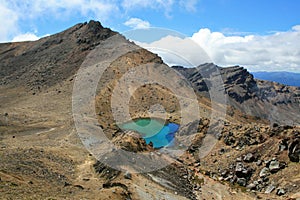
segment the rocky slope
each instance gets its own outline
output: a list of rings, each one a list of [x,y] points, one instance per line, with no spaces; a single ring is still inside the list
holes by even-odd
[[[158,56],[138,47],[121,36],[109,41],[118,34],[104,27],[98,22],[92,21],[88,23],[79,24],[61,33],[32,42],[0,44],[0,93],[0,141],[0,199],[258,199],[277,199],[298,198],[300,181],[299,172],[299,127],[290,126],[268,125],[262,120],[245,114],[242,105],[251,101],[252,87],[270,87],[267,91],[278,88],[273,85],[269,86],[251,78],[244,79],[247,72],[238,68],[231,68],[223,71],[222,74],[232,77],[226,84],[230,86],[227,91],[248,87],[246,94],[241,90],[242,103],[233,93],[231,98],[235,103],[231,109],[232,114],[225,119],[224,126],[217,136],[218,141],[211,153],[200,160],[198,153],[209,128],[211,108],[211,103],[202,91],[205,87],[196,73],[192,76],[188,75],[195,69],[181,70],[199,92],[197,98],[201,107],[199,123],[195,124],[197,131],[191,145],[179,156],[168,154],[166,149],[154,149],[134,132],[124,132],[116,126],[110,106],[114,88],[122,76],[141,65],[147,64],[148,73],[155,69],[163,69],[167,67]],[[96,160],[94,155],[89,152],[80,140],[73,120],[72,97],[74,82],[78,76],[77,70],[84,65],[88,71],[92,63],[87,63],[87,59],[96,48],[98,54],[93,54],[98,60],[102,57],[109,59],[124,50],[130,50],[109,63],[96,88],[95,103],[96,119],[84,118],[85,122],[91,122],[91,128],[102,127],[115,145],[115,149],[108,152],[107,156],[113,155],[121,149],[131,152],[149,153],[151,159],[163,158],[171,163],[158,170],[142,173],[133,173],[136,169],[144,164],[155,165],[156,163],[141,163],[141,159],[132,159],[135,167],[121,166],[124,171],[119,171]],[[160,104],[165,108],[168,121],[180,122],[179,101],[169,89],[158,84],[149,84],[137,89],[129,99],[129,113],[134,118],[151,116],[151,105]],[[180,141],[189,136],[189,126],[185,126],[176,138]],[[283,89],[283,98],[288,98],[290,94]],[[195,111],[187,107],[188,114],[194,115]],[[122,102],[122,96],[116,96],[117,103]],[[82,90],[94,84],[90,81]],[[163,70],[160,76],[165,76],[168,71]],[[183,81],[182,86],[188,86],[189,82]],[[81,107],[89,108],[89,102]],[[121,87],[122,91],[133,89]],[[287,101],[287,110],[292,108]],[[88,112],[81,115],[86,117]],[[284,104],[279,104],[284,108]],[[241,70],[244,74],[240,75]]]
[[[287,86],[273,82],[254,79],[253,75],[251,74],[244,68],[239,66],[223,68],[219,67],[219,74],[223,78],[225,90],[229,105],[230,105],[246,114],[271,121],[269,123],[276,123],[294,125],[299,125],[300,121],[300,88],[298,87]],[[213,64],[205,64],[194,68],[173,67],[185,76],[193,85],[193,86],[200,94],[208,96],[211,82],[216,81],[214,77],[210,78],[202,75],[200,71],[209,70],[210,68],[217,67]],[[227,114],[233,114],[232,112]]]

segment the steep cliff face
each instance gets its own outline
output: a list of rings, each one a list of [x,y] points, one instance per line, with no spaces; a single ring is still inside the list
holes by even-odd
[[[213,67],[217,67],[220,75],[223,79],[224,86],[229,105],[233,106],[246,114],[258,117],[264,119],[268,119],[271,123],[296,124],[300,124],[300,103],[299,99],[300,93],[300,88],[298,87],[287,86],[273,82],[267,81],[257,80],[245,69],[243,67],[237,66],[225,68],[218,67],[211,63],[198,66],[197,68],[186,68],[175,66],[174,68],[187,78],[192,84],[195,89],[202,95],[209,96],[209,90],[211,86],[211,82],[215,81],[214,76],[209,77],[201,75],[203,69],[208,69]]]
[[[254,81],[253,77],[247,70],[242,68],[243,67],[230,67],[232,68],[221,69],[221,73],[224,80],[225,87],[226,91],[229,96],[230,97],[239,103],[242,103],[254,97],[257,90],[257,86],[255,81]]]

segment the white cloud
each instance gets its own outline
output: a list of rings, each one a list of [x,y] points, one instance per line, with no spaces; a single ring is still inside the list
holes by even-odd
[[[200,0],[178,0],[180,1],[172,0],[123,0],[121,4],[123,9],[127,11],[143,8],[158,10],[162,10],[165,14],[165,16],[170,17],[174,7],[176,5],[190,12],[195,12],[196,10],[196,6],[199,1]]]
[[[187,10],[187,11],[191,12],[195,12],[197,9],[196,10],[197,2],[198,4],[199,0],[180,0],[179,3],[179,5]]]
[[[293,26],[292,29],[294,31],[300,31],[300,25],[295,25],[297,26]]]
[[[146,0],[124,0],[122,3],[122,7],[123,7],[127,10],[132,9],[136,9],[134,8],[140,7],[144,8],[146,7],[150,7],[154,4],[151,4],[151,2],[155,2],[156,1]]]
[[[161,56],[166,63],[172,66],[173,65],[194,66],[199,64],[200,63],[204,63],[211,62],[211,61],[208,55],[203,50],[199,45],[189,38],[182,38],[174,36],[168,36],[164,37],[159,40],[154,42],[150,44],[138,42],[136,42],[138,45],[143,47]]]
[[[29,41],[34,41],[39,39],[39,37],[32,33],[26,33],[24,34],[18,35],[13,38],[12,41],[12,42],[16,42]]]
[[[175,9],[175,7],[179,7],[189,11],[195,11],[195,7],[199,0],[187,0],[185,1],[181,0],[175,1],[177,0],[71,0],[24,0],[20,1],[0,0],[0,20],[2,24],[0,28],[0,41],[8,41],[24,32],[33,32],[33,30],[23,30],[19,31],[21,28],[20,24],[27,24],[27,27],[31,25],[35,28],[37,19],[41,19],[67,20],[74,16],[81,16],[87,18],[92,18],[105,23],[106,22],[117,16],[126,17],[130,17],[130,14],[140,9],[154,10],[158,12],[163,12],[166,17],[170,17]],[[148,27],[150,22],[135,22],[137,26]]]
[[[47,0],[49,1],[41,0],[24,0],[17,3],[13,3],[9,1],[3,0],[9,3],[7,3],[10,7],[19,12],[22,18],[30,19],[31,18],[36,18],[40,16],[49,16],[59,18],[68,16],[69,17],[75,14],[79,14],[83,16],[90,17],[88,16],[96,17],[100,20],[104,21],[110,17],[114,12],[118,11],[118,7],[113,1],[99,0],[71,0],[73,1],[65,0]]]
[[[0,2],[0,19],[1,23],[0,30],[0,42],[3,42],[8,41],[10,37],[18,31],[17,26],[18,18],[18,14],[14,11],[6,7],[4,3],[1,0]]]
[[[147,21],[141,20],[143,19],[135,18],[130,18],[129,20],[124,23],[124,25],[125,25],[134,29],[145,29],[150,27],[150,23]]]
[[[99,0],[75,0],[71,1],[67,0],[26,0],[20,1],[0,0],[0,20],[2,24],[0,28],[0,42],[9,41],[13,39],[19,38],[22,33],[19,29],[19,23],[33,23],[35,19],[42,18],[46,18],[67,19],[75,15],[80,15],[86,17],[95,18],[96,20],[105,21],[115,13],[119,12],[119,8],[115,5],[115,1]],[[24,34],[24,37],[29,35]],[[33,37],[28,39],[34,39]],[[23,40],[27,38],[22,38]]]
[[[228,63],[223,60],[232,53],[227,52],[229,51],[228,50],[236,52],[232,54],[235,54],[239,52],[236,51],[239,49],[231,49],[232,46],[236,44],[240,44],[241,47],[253,39],[254,36],[250,35],[242,37],[240,36],[224,36],[222,33],[218,32],[212,32],[208,29],[204,29],[200,29],[197,33],[193,34],[192,39],[193,40],[203,48],[215,63],[225,65],[231,64],[233,63]],[[230,46],[229,49],[225,48],[226,46]]]
[[[178,59],[178,56],[174,56],[174,52],[187,60],[194,65],[198,65],[204,63],[205,58],[203,51],[205,51],[212,62],[221,66],[227,66],[240,65],[245,67],[252,71],[259,71],[263,70],[268,71],[291,71],[300,72],[300,24],[291,28],[291,30],[284,32],[277,32],[270,35],[258,36],[260,35],[230,36],[226,36],[220,32],[212,32],[208,29],[201,29],[196,33],[193,34],[191,38],[179,39],[173,36],[169,36],[161,39],[150,44],[138,43],[140,45],[158,54],[163,58],[165,62],[172,65],[177,64],[182,65],[186,65],[186,62]],[[168,53],[166,51],[173,52],[173,54]]]
[[[162,8],[167,10],[171,10],[173,5],[174,5],[175,1],[173,0],[123,0],[122,5],[122,7],[128,10],[139,8],[149,8],[162,9]]]
[[[193,35],[192,39],[205,49],[215,63],[225,66],[232,65],[242,65],[253,71],[263,70],[270,71],[290,70],[291,71],[300,71],[300,26],[294,26],[290,31],[282,32],[277,32],[271,35],[257,36],[259,35],[233,36],[226,36],[219,32],[212,32],[207,29],[202,29]]]
[[[74,14],[78,13],[86,17],[97,17],[99,20],[104,21],[115,15],[115,14],[124,15],[124,10],[126,14],[127,13],[134,10],[143,8],[162,11],[168,16],[172,12],[175,5],[182,7],[189,11],[194,10],[196,4],[198,0],[177,1],[173,0],[111,0],[113,1],[105,0],[47,0],[49,1],[41,0],[25,0],[17,2],[8,0],[0,0],[4,2],[17,12],[20,13],[23,18],[35,18],[41,16],[50,15],[58,18],[66,16],[70,17]]]

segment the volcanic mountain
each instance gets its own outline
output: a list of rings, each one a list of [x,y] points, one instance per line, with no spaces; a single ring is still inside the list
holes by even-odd
[[[134,44],[118,33],[102,26],[99,22],[91,21],[76,25],[62,32],[31,42],[8,43],[0,44],[0,159],[0,199],[258,199],[294,199],[299,198],[300,172],[299,157],[300,153],[299,100],[299,88],[286,86],[254,79],[252,75],[241,67],[221,68],[207,63],[194,68],[168,67],[160,57]],[[165,119],[165,123],[178,123],[181,129],[175,134],[174,147],[154,148],[151,143],[147,143],[140,133],[134,130],[122,130],[116,120],[124,116],[136,119],[142,119],[152,117]],[[211,102],[210,86],[215,77],[208,78],[199,72],[213,67],[219,70],[224,84],[224,95],[228,100],[227,104],[218,100]],[[147,82],[144,78],[149,76],[158,80],[168,77],[168,81],[163,84]],[[212,142],[208,153],[200,157],[201,149]],[[227,110],[227,115],[222,119],[217,119],[220,114]],[[118,156],[119,151],[132,153]],[[157,167],[163,160],[168,165]],[[189,93],[191,87],[195,94],[194,98]],[[143,171],[143,166],[154,170]],[[123,113],[123,104],[129,109]],[[100,128],[106,134],[101,137]],[[146,84],[139,85],[136,79]],[[195,103],[200,109],[194,110]],[[173,90],[171,85],[179,86]],[[184,113],[187,120],[182,120]],[[127,79],[122,77],[130,77],[135,79]],[[125,99],[127,93],[132,94]]]
[[[283,85],[275,82],[259,80],[254,78],[247,70],[242,67],[238,66],[223,68],[217,66],[213,64],[204,64],[194,68],[185,68],[177,66],[172,67],[184,75],[192,84],[197,91],[204,96],[209,96],[210,82],[214,82],[214,77],[212,78],[202,77],[200,69],[207,68],[218,67],[220,75],[223,77],[225,92],[228,100],[228,104],[248,115],[255,116],[262,119],[266,119],[273,123],[293,125],[299,125],[300,121],[300,87],[295,87]]]

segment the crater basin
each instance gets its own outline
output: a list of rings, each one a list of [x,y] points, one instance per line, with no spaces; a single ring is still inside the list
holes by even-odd
[[[138,132],[145,140],[148,145],[151,141],[152,143],[154,148],[160,148],[170,146],[172,146],[174,141],[175,135],[178,130],[180,126],[178,124],[174,123],[164,123],[164,121],[158,119],[144,118],[140,118],[127,123],[125,123],[119,126],[124,130],[132,130]]]

